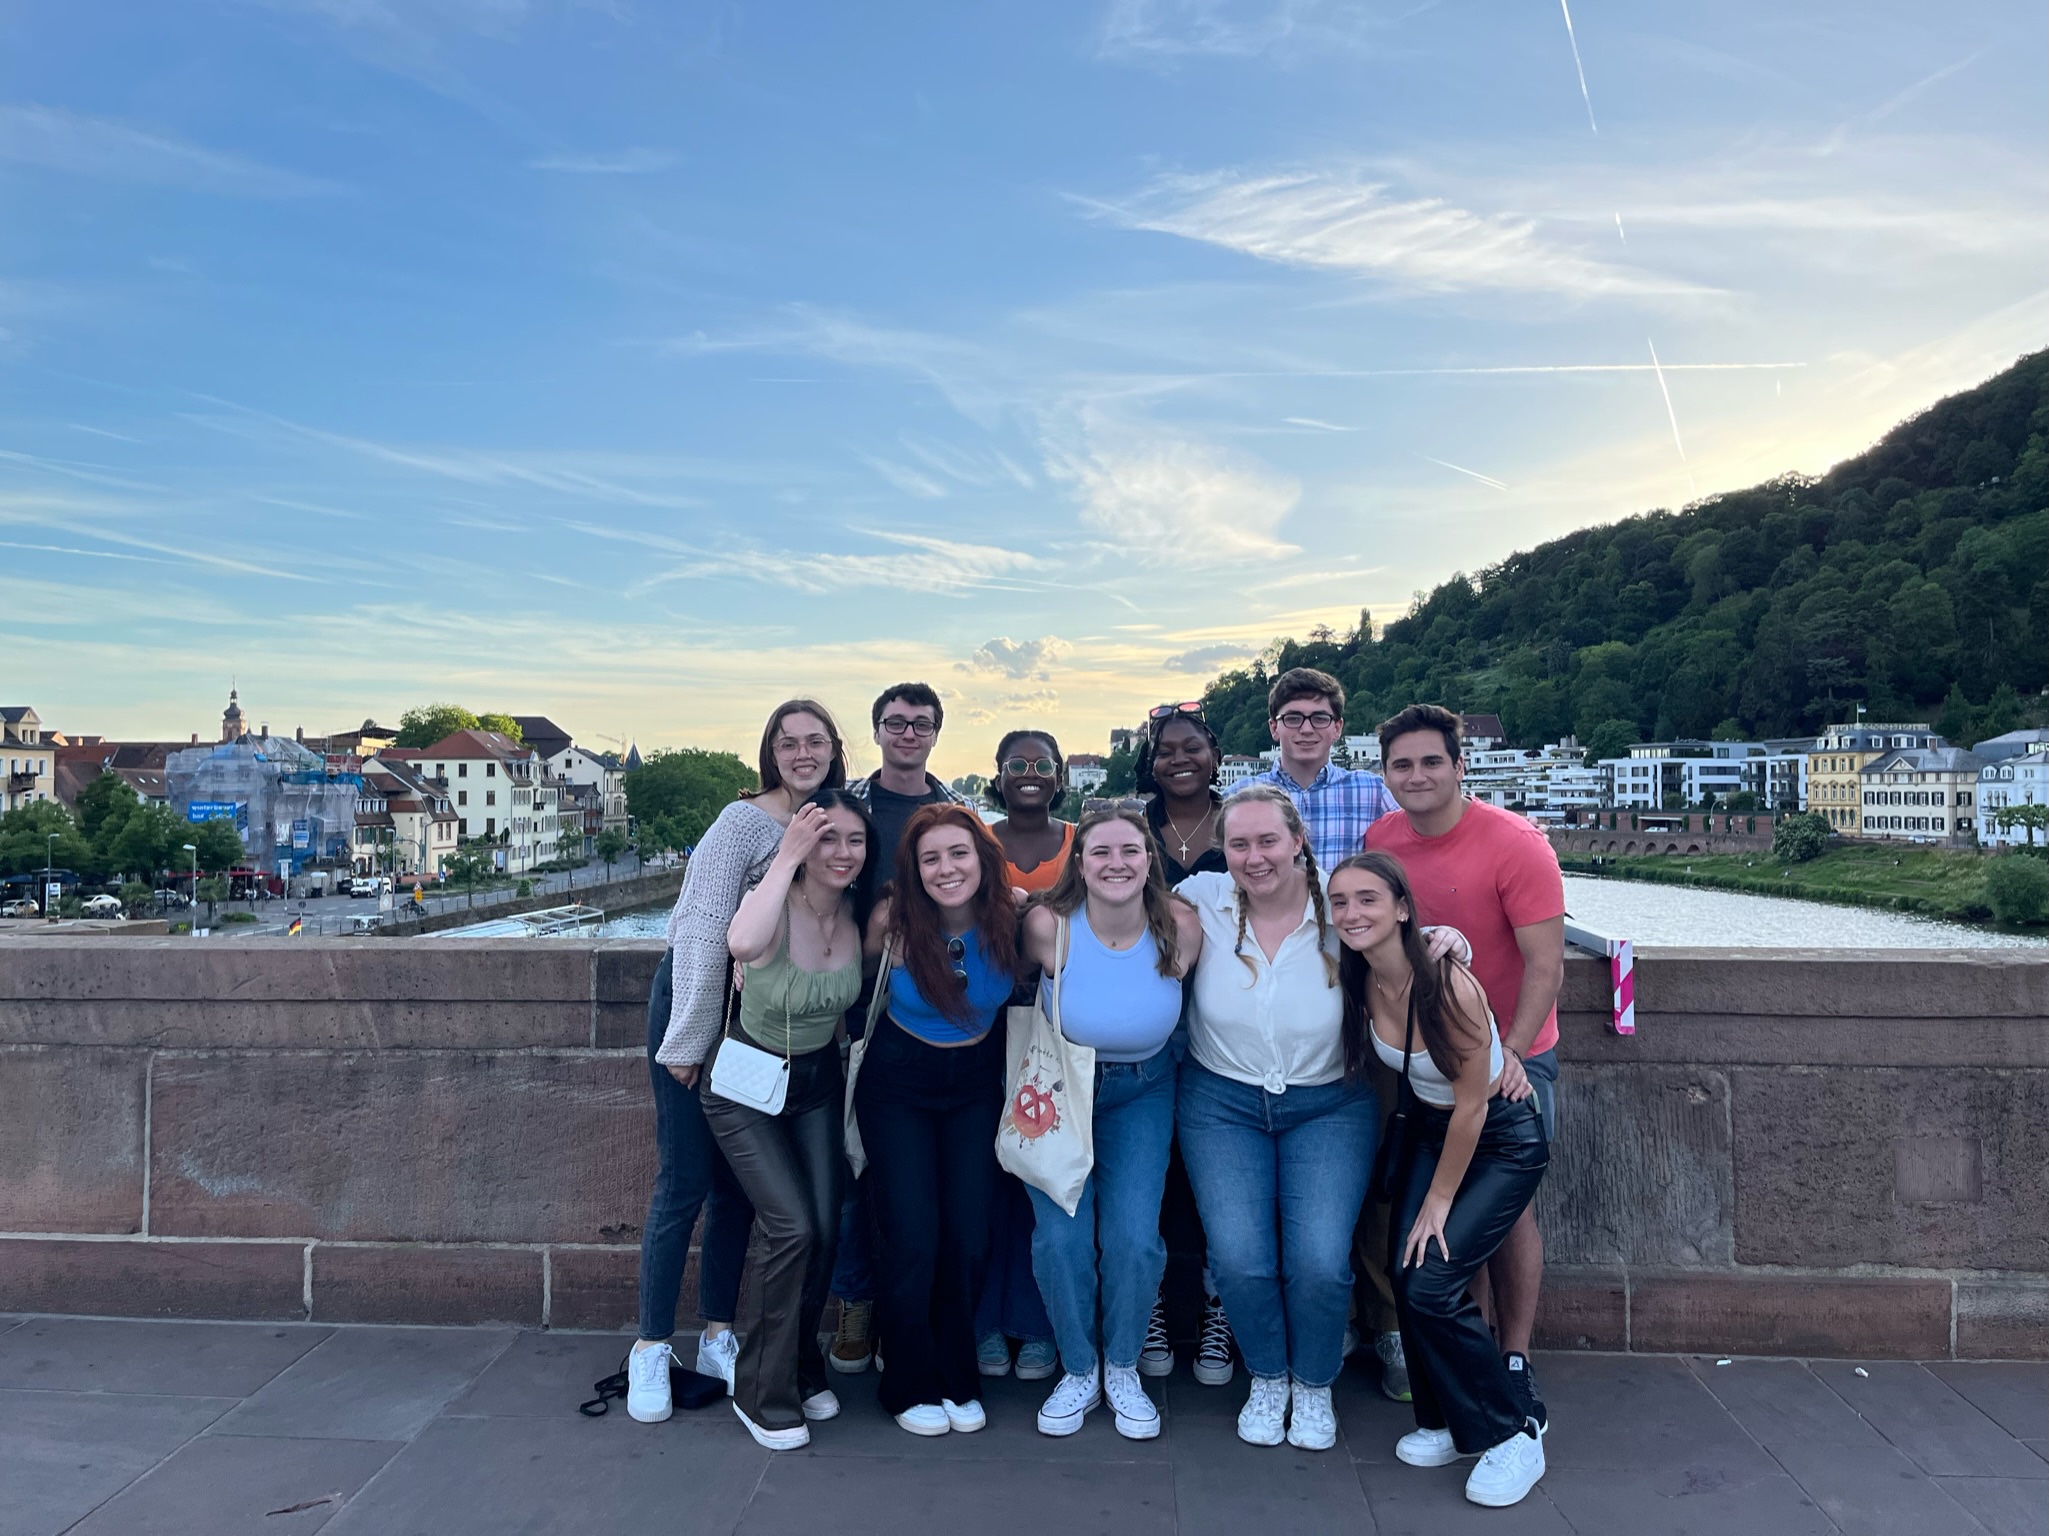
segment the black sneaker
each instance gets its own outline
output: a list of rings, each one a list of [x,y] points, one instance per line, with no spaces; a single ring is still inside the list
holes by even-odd
[[[1535,1388],[1533,1373],[1528,1358],[1520,1352],[1509,1352],[1502,1356],[1513,1388],[1527,1415],[1535,1425],[1540,1436],[1548,1431],[1548,1416],[1547,1411]]]

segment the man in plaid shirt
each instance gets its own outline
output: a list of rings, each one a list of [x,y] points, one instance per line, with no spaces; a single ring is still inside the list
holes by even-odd
[[[1241,782],[1237,788],[1260,783],[1275,785],[1290,795],[1299,809],[1321,875],[1326,876],[1339,861],[1363,850],[1364,831],[1375,819],[1399,808],[1381,777],[1373,772],[1335,767],[1330,761],[1332,750],[1344,732],[1344,689],[1337,679],[1315,668],[1297,667],[1284,672],[1269,689],[1269,729],[1281,753],[1276,767]]]
[[[1269,729],[1281,752],[1277,767],[1240,783],[1268,783],[1283,789],[1297,804],[1322,879],[1343,859],[1363,850],[1366,829],[1379,817],[1400,808],[1378,774],[1339,768],[1330,763],[1331,752],[1344,731],[1344,689],[1335,677],[1316,669],[1295,667],[1279,675],[1269,690]],[[1374,1333],[1373,1349],[1380,1362],[1382,1393],[1398,1401],[1409,1401],[1412,1392],[1381,1245],[1390,1220],[1385,1203],[1369,1198],[1356,1226],[1352,1258],[1361,1283],[1355,1298],[1355,1316]],[[1372,1073],[1383,1117],[1392,1109],[1392,1077],[1383,1069]],[[1355,1331],[1347,1326],[1347,1354],[1354,1345]]]

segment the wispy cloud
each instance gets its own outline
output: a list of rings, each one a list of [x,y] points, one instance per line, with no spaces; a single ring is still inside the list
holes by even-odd
[[[1256,648],[1248,645],[1231,643],[1216,643],[1181,652],[1164,659],[1161,664],[1164,670],[1196,674],[1208,674],[1232,662],[1249,658],[1257,654]]]
[[[857,456],[893,487],[906,495],[929,500],[944,499],[948,493],[946,488],[931,477],[909,467],[874,455],[863,453]]]
[[[1347,433],[1356,432],[1356,428],[1336,424],[1314,418],[1292,416],[1283,419],[1285,424],[1334,433]]]
[[[996,546],[972,544],[908,533],[861,530],[865,535],[898,546],[896,552],[880,554],[749,548],[703,550],[657,536],[632,535],[594,525],[581,530],[592,534],[669,549],[687,556],[682,562],[639,583],[636,595],[670,582],[738,578],[818,594],[873,587],[909,592],[952,595],[1008,583],[1041,566],[1036,556]]]
[[[1291,49],[1360,46],[1389,25],[1433,6],[1438,0],[1422,0],[1399,15],[1389,16],[1379,7],[1360,4],[1353,0],[1113,0],[1106,12],[1098,36],[1099,56],[1126,61],[1164,63],[1191,56],[1247,57]]]
[[[527,162],[530,169],[542,171],[584,175],[638,175],[655,173],[669,168],[678,162],[674,153],[641,147],[634,147],[615,152],[577,155],[565,153],[547,155]]]
[[[1048,475],[1074,489],[1083,525],[1115,549],[1146,564],[1173,564],[1186,568],[1227,565],[1292,553],[1296,547],[1279,539],[1278,527],[1300,500],[1300,483],[1255,461],[1192,437],[1149,425],[1115,421],[1085,410],[1076,422],[1050,429],[1044,445]]]
[[[188,187],[218,194],[257,197],[294,197],[327,194],[340,190],[335,184],[204,147],[158,132],[110,120],[37,105],[0,105],[0,160],[72,174]]]
[[[1706,293],[1700,285],[1616,264],[1543,239],[1533,218],[1475,213],[1438,198],[1399,198],[1385,184],[1342,171],[1305,171],[1162,176],[1126,200],[1075,199],[1099,215],[1128,228],[1174,234],[1287,266],[1345,272],[1428,293],[1473,290],[1552,293],[1580,297],[1643,297]]]
[[[1047,665],[1071,651],[1073,647],[1059,637],[1050,635],[1027,641],[1014,641],[1004,635],[984,642],[966,662],[955,664],[958,671],[997,673],[1014,680],[1050,681],[1051,675]]]

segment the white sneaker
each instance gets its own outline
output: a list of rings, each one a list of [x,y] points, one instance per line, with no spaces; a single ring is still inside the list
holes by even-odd
[[[644,1423],[658,1423],[670,1419],[673,1411],[669,1366],[675,1356],[667,1341],[642,1347],[636,1345],[629,1354],[627,1364],[628,1383],[627,1406],[629,1414],[634,1420]]]
[[[1127,1439],[1140,1440],[1156,1438],[1160,1431],[1160,1418],[1156,1407],[1144,1389],[1136,1368],[1109,1366],[1105,1372],[1105,1394],[1114,1410],[1116,1431]]]
[[[1143,1376],[1160,1377],[1170,1375],[1174,1365],[1174,1355],[1169,1335],[1163,1298],[1156,1297],[1144,1342],[1138,1358],[1137,1369]]]
[[[973,1433],[984,1429],[987,1424],[986,1413],[980,1401],[971,1401],[964,1404],[948,1399],[942,1399],[942,1410],[952,1431],[960,1433]]]
[[[1520,1431],[1483,1453],[1466,1484],[1465,1495],[1469,1501],[1488,1507],[1508,1507],[1520,1502],[1545,1474],[1546,1466],[1541,1439],[1535,1434],[1533,1421],[1529,1429]]]
[[[1432,1468],[1448,1465],[1461,1458],[1449,1430],[1418,1428],[1401,1437],[1394,1450],[1398,1460],[1408,1465],[1424,1468]]]
[[[786,1429],[768,1429],[756,1424],[734,1401],[733,1410],[756,1442],[765,1448],[774,1451],[799,1449],[808,1445],[810,1440],[808,1427],[802,1424]]]
[[[1330,1449],[1335,1445],[1337,1431],[1330,1386],[1312,1387],[1294,1382],[1287,1434],[1287,1441],[1298,1448],[1318,1451]]]
[[[912,1407],[894,1416],[896,1423],[905,1430],[913,1434],[923,1436],[937,1436],[949,1433],[952,1427],[949,1417],[944,1408],[935,1404],[920,1404]]]
[[[1099,1371],[1094,1369],[1085,1375],[1066,1373],[1037,1414],[1037,1426],[1040,1432],[1049,1436],[1062,1437],[1075,1433],[1082,1427],[1086,1414],[1101,1405],[1103,1399]]]
[[[715,1337],[708,1335],[701,1336],[697,1354],[696,1370],[700,1374],[723,1380],[729,1395],[733,1393],[738,1347],[737,1335],[729,1328]]]
[[[1285,1438],[1285,1421],[1290,1395],[1290,1382],[1288,1377],[1261,1378],[1254,1376],[1252,1380],[1250,1395],[1238,1418],[1237,1431],[1239,1438],[1249,1444],[1269,1446],[1281,1444]]]
[[[1212,1295],[1207,1301],[1196,1354],[1192,1368],[1195,1379],[1202,1385],[1227,1385],[1233,1377],[1233,1335],[1221,1300]]]
[[[804,1416],[807,1421],[823,1421],[836,1418],[841,1411],[841,1405],[835,1393],[828,1388],[802,1400],[801,1408]]]

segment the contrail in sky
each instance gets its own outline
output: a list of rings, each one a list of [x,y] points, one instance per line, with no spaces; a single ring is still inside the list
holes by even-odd
[[[1510,488],[1502,482],[1494,478],[1449,462],[1426,455],[1418,455],[1427,461],[1478,480],[1492,487],[1506,491]]]
[[[1658,361],[1654,345],[1647,340],[1652,360],[1652,369],[1656,375],[1668,414],[1676,446],[1683,465],[1687,466],[1690,493],[1697,493],[1685,452],[1676,416],[1665,380],[1663,370]]]
[[[1570,14],[1568,0],[1561,0],[1561,5],[1583,97],[1588,111],[1590,126],[1597,135],[1598,126],[1595,120]]]
[[[1618,236],[1626,245],[1626,234],[1618,211],[1615,216],[1615,220],[1618,231]]]

